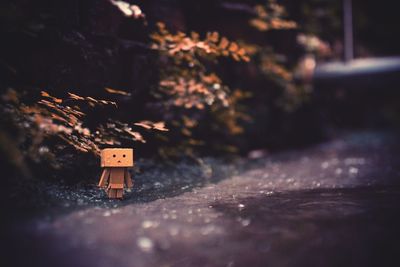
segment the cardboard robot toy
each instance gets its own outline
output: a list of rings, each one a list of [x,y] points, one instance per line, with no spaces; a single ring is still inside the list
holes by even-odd
[[[125,148],[106,148],[101,151],[101,167],[104,168],[98,186],[104,188],[109,198],[113,198],[122,199],[123,197],[124,187],[131,188],[133,187],[133,183],[129,172],[128,171],[128,167],[133,167],[133,149]]]

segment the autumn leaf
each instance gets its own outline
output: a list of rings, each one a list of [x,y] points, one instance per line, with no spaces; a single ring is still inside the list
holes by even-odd
[[[106,91],[109,93],[113,94],[117,94],[126,96],[130,96],[131,94],[125,91],[119,90],[114,89],[106,87],[105,90]]]
[[[71,99],[78,100],[84,100],[84,98],[75,94],[68,92],[69,95]]]
[[[212,42],[215,43],[217,43],[219,39],[219,33],[217,32],[212,32],[210,33],[211,32],[207,33],[207,39]]]
[[[239,45],[238,47],[237,43],[233,42],[231,42],[228,49],[229,49],[230,52],[235,52],[239,50]]]
[[[130,130],[126,130],[126,132],[132,136],[135,140],[143,143],[147,143],[146,142],[143,137],[139,132],[132,131]]]
[[[130,3],[124,1],[114,0],[109,1],[120,10],[124,15],[128,17],[139,18],[143,18],[144,16],[143,12],[142,11],[139,6],[135,5],[131,5]]]
[[[45,91],[41,91],[42,98],[43,97],[45,97],[50,99],[54,102],[58,104],[62,103],[62,99],[57,98],[52,96],[48,93]]]
[[[222,37],[220,42],[219,45],[220,49],[226,49],[228,47],[229,43],[228,39],[224,37]]]
[[[165,122],[158,122],[153,124],[153,128],[156,130],[163,131],[168,131],[170,130],[165,127]]]
[[[156,123],[149,121],[142,121],[140,122],[134,123],[134,125],[145,128],[146,129],[153,129],[161,131],[169,131],[165,126],[165,122],[156,122]]]
[[[153,127],[149,124],[152,122],[146,121],[141,121],[143,122],[134,123],[134,125],[145,128],[146,129],[150,129]]]

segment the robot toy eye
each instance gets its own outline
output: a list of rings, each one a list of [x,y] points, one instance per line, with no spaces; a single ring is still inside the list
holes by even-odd
[[[124,153],[123,155],[124,159],[126,156]]]
[[[115,158],[116,156],[114,153],[113,157]]]

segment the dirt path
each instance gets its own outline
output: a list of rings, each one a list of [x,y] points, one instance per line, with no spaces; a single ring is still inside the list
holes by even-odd
[[[400,159],[397,144],[392,136],[370,133],[352,135],[301,151],[293,151],[254,160],[246,159],[236,164],[225,164],[205,160],[204,167],[198,170],[189,164],[166,170],[148,170],[143,165],[142,172],[136,179],[136,189],[128,194],[125,201],[105,201],[95,188],[66,192],[61,189],[53,190],[56,198],[67,198],[57,210],[65,209],[51,217],[39,216],[11,227],[3,240],[7,240],[9,253],[14,264],[24,266],[259,266],[397,266],[400,247],[398,243],[400,219]]]

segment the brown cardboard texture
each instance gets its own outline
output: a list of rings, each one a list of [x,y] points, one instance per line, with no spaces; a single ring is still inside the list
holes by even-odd
[[[106,148],[101,151],[101,167],[132,167],[133,165],[133,149],[127,148]]]

